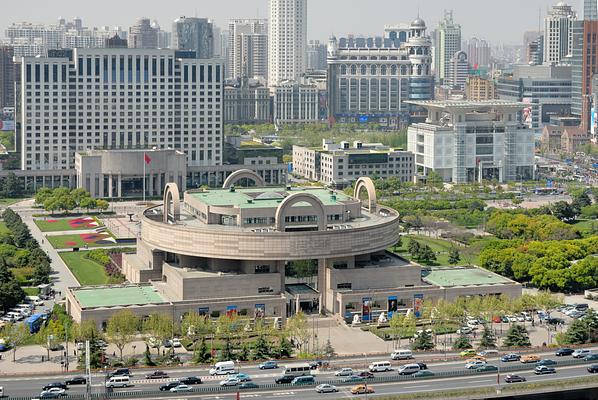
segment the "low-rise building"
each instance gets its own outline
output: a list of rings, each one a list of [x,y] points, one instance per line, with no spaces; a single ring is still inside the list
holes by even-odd
[[[494,81],[490,79],[482,77],[478,75],[468,75],[466,83],[466,99],[473,101],[480,101],[491,100],[496,99],[496,93]]]
[[[582,150],[582,146],[586,145],[590,143],[590,136],[584,128],[578,127],[566,127],[563,131],[561,139],[561,148],[562,152],[572,154]]]
[[[310,123],[319,121],[319,91],[316,84],[307,80],[303,79],[298,81],[283,81],[274,87],[273,112],[273,119],[275,124],[302,123]]]
[[[323,148],[316,149],[300,146],[293,146],[293,169],[294,173],[308,179],[337,187],[346,187],[361,177],[378,177],[383,178],[396,177],[402,182],[412,182],[415,170],[414,157],[412,153],[406,151],[393,149],[378,143],[363,143],[356,140],[351,148],[348,142],[335,143],[331,140],[323,140]]]
[[[224,101],[223,105],[224,111],[224,121],[228,124],[253,124],[266,123],[271,121],[271,102],[269,89],[257,83],[246,78],[242,78],[233,85],[227,85],[224,89]]]

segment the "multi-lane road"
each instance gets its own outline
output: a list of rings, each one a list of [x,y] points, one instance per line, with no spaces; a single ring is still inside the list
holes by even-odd
[[[390,394],[493,386],[497,386],[497,373],[439,378],[413,379],[397,382],[375,382],[369,383],[375,388],[376,394]],[[153,370],[143,369],[132,370],[131,387],[124,389],[114,389],[120,392],[138,392],[157,391],[161,384],[189,376],[200,376],[204,382],[200,387],[217,386],[223,377],[210,377],[206,368],[193,368],[186,367],[166,370],[170,378],[157,380],[145,380],[145,375]],[[331,399],[347,397],[350,389],[353,385],[339,384],[340,392],[335,394],[317,394],[312,386],[304,387],[281,385],[242,392],[242,398],[276,398],[295,397],[303,399],[320,398],[325,397]],[[0,377],[0,386],[4,386],[4,394],[11,397],[38,397],[43,385],[56,381],[63,381],[74,374],[69,375]],[[561,380],[588,375],[587,364],[582,365],[556,366],[557,374],[537,376],[533,373],[534,364],[527,365],[527,369],[516,373],[524,376],[531,382],[556,379]],[[282,369],[268,370],[258,370],[257,365],[243,366],[240,372],[250,375],[255,383],[261,386],[274,384],[274,378],[281,374]],[[464,370],[464,360],[428,363],[429,370],[438,373]],[[193,393],[184,394],[185,398],[194,397],[213,400],[233,398],[230,393],[235,391],[231,388],[231,392]],[[104,384],[105,374],[96,372],[92,377],[92,392],[103,393],[105,389]],[[334,371],[315,371],[316,381],[343,380],[334,376]],[[362,369],[367,362],[363,359],[347,359],[345,363]],[[503,363],[497,358],[490,358],[487,363],[497,366],[519,365],[519,362]],[[549,358],[559,362],[568,360],[572,357],[555,357],[553,353],[539,353],[542,358]],[[85,391],[85,386],[71,386],[67,393],[82,395]],[[394,371],[376,374],[377,377],[396,376],[399,362],[393,362]],[[507,372],[501,372],[501,385],[507,385],[503,379]],[[422,358],[416,361],[426,361]]]

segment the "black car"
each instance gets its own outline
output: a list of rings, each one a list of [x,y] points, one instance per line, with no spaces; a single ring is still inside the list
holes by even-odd
[[[115,376],[131,376],[129,368],[119,368],[109,373],[108,376],[109,378]]]
[[[574,353],[574,349],[570,348],[559,348],[555,353],[556,356],[569,356],[573,354]]]
[[[52,344],[49,348],[50,351],[61,351],[65,349],[65,347],[61,344]]]
[[[513,374],[509,374],[504,378],[505,382],[509,383],[520,382],[526,382],[526,378],[522,376]]]
[[[593,364],[587,367],[587,371],[590,373],[597,373],[598,371],[598,364]]]
[[[256,384],[252,382],[244,382],[239,385],[239,389],[250,389],[259,388],[259,385]]]
[[[178,386],[180,383],[179,381],[174,381],[172,382],[171,382],[161,385],[159,388],[160,391],[170,391],[170,389],[171,389]]]
[[[56,387],[67,390],[68,388],[65,382],[52,382],[42,387],[43,392],[44,391],[47,391],[48,389]]]
[[[428,368],[426,364],[422,362],[418,362],[415,364],[418,364],[420,368],[420,370],[427,370]]]
[[[82,376],[76,376],[66,380],[65,383],[67,385],[83,385],[87,383],[86,378]]]
[[[547,323],[551,325],[564,325],[565,322],[564,319],[560,318],[551,317],[547,319]]]
[[[361,371],[356,375],[360,377],[369,379],[370,378],[374,378],[375,376],[374,374],[368,371]]]
[[[292,375],[283,375],[275,379],[275,382],[278,384],[287,384],[292,382],[296,376]]]
[[[202,382],[201,378],[194,376],[190,376],[192,377],[187,377],[180,380],[180,383],[188,385],[201,384],[202,384]]]
[[[167,373],[163,371],[158,370],[151,373],[147,374],[146,374],[145,378],[148,379],[164,379],[169,377]]]
[[[39,397],[41,399],[56,399],[60,397],[61,396],[57,393],[51,392],[42,392]]]

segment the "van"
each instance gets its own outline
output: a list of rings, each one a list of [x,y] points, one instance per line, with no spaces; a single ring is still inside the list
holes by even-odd
[[[214,366],[214,367],[209,370],[209,374],[213,376],[216,375],[221,375],[232,374],[236,372],[235,369],[235,365],[233,361],[224,361],[220,362],[217,362]]]
[[[498,356],[498,350],[494,349],[487,349],[476,353],[480,356],[485,357],[485,358]]]
[[[312,376],[301,376],[294,378],[291,384],[296,385],[304,385],[315,384],[315,378]]]
[[[406,365],[401,365],[398,370],[398,374],[401,375],[411,375],[417,372],[421,369],[419,364],[404,364]]]
[[[125,388],[129,386],[130,386],[130,380],[129,376],[123,376],[114,376],[109,379],[106,383],[106,387],[109,388]]]
[[[403,349],[398,349],[400,350],[396,350],[391,353],[391,359],[395,360],[399,360],[412,359],[413,355],[411,350]]]
[[[391,363],[388,361],[378,361],[376,362],[372,362],[369,366],[369,371],[372,372],[384,372],[392,370]]]

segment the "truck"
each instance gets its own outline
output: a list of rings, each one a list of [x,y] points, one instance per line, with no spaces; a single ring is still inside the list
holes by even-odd
[[[25,322],[27,325],[31,334],[37,333],[40,329],[45,320],[44,317],[45,315],[41,313],[37,313],[29,317]]]

